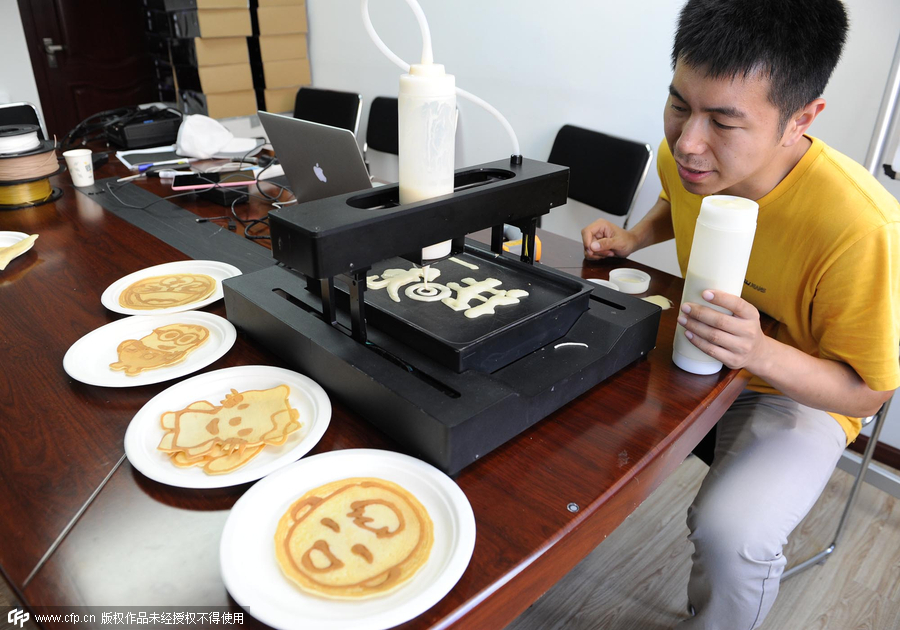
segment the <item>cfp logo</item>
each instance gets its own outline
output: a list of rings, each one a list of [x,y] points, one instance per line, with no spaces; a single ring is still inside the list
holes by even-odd
[[[9,612],[8,617],[8,621],[12,626],[19,625],[20,628],[24,627],[24,623],[30,618],[30,613],[22,611],[16,608]]]

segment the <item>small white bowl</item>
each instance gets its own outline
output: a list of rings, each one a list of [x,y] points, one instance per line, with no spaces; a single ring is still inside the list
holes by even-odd
[[[615,283],[621,292],[629,294],[637,294],[646,292],[649,288],[650,278],[649,274],[636,269],[626,268],[619,268],[610,271],[609,276],[610,280]]]

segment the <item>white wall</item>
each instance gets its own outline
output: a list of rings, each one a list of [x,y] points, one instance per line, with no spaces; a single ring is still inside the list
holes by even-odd
[[[570,123],[649,143],[655,149],[663,136],[662,115],[671,75],[669,56],[680,0],[647,0],[631,3],[585,0],[551,3],[544,0],[419,0],[431,27],[435,59],[456,76],[457,84],[490,102],[508,118],[517,133],[524,156],[546,160],[558,127]],[[844,55],[825,93],[827,105],[811,132],[856,160],[864,162],[900,31],[900,3],[895,0],[844,0],[851,16],[851,31]],[[376,95],[396,96],[400,71],[375,49],[362,25],[358,0],[307,0],[310,25],[310,55],[315,86],[356,91],[364,96],[360,141],[365,137],[368,104]],[[468,102],[460,100],[459,166],[505,158],[512,150],[508,138],[492,118]],[[415,62],[422,53],[418,27],[404,0],[370,0],[370,14],[378,34],[406,62]],[[545,216],[544,227],[580,241],[579,230],[597,214],[572,203]],[[673,244],[663,244],[634,255],[637,260],[678,275]],[[632,223],[644,215],[660,192],[654,161],[638,200]],[[900,448],[900,420],[889,419],[881,440]],[[879,178],[893,193],[900,197],[900,183]],[[893,411],[900,416],[900,402]]]
[[[40,109],[40,102],[25,38],[18,6],[16,0],[0,0],[0,13],[3,17],[0,21],[0,42],[3,42],[3,59],[0,65],[0,103],[25,101],[33,103]]]

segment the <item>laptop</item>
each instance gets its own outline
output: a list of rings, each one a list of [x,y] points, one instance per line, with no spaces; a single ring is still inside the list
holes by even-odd
[[[294,193],[299,203],[371,188],[372,184],[354,134],[348,130],[294,118],[289,116],[259,111],[258,115]]]

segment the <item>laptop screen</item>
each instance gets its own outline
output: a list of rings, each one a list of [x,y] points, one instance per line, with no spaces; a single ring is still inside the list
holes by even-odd
[[[259,116],[269,139],[291,185],[291,189],[299,203],[371,188],[372,184],[354,135],[348,130],[277,114],[260,111]]]
[[[357,94],[332,90],[324,90],[316,88],[300,88],[295,101],[294,118],[318,123],[348,130],[355,134],[357,133],[361,107],[361,97]]]

